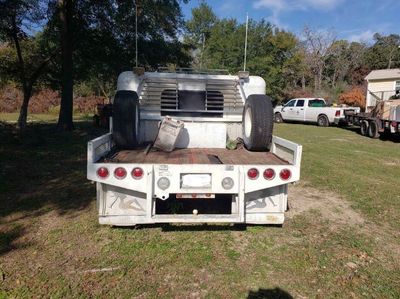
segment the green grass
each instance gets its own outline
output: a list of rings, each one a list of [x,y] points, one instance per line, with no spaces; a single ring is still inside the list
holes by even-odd
[[[0,124],[0,190],[2,207],[0,211],[0,298],[27,298],[34,297],[71,298],[113,297],[132,298],[288,298],[292,297],[324,298],[400,298],[400,272],[398,231],[400,219],[398,178],[400,157],[399,142],[372,140],[345,129],[286,124],[276,126],[275,134],[303,144],[302,187],[323,189],[343,197],[367,220],[363,225],[338,224],[315,209],[297,215],[285,223],[284,227],[207,225],[178,225],[144,226],[137,228],[114,228],[97,225],[95,205],[95,186],[86,180],[86,142],[103,132],[81,121],[72,133],[56,132],[54,124],[31,123],[23,136],[10,124]],[[347,263],[354,263],[356,268],[350,268]],[[89,272],[101,269],[108,271]]]
[[[372,139],[361,136],[357,131],[334,127],[322,128],[312,125],[280,124],[275,127],[275,134],[301,144],[303,148],[303,155],[301,171],[302,179],[308,182],[313,186],[333,191],[350,200],[353,206],[375,221],[390,224],[396,229],[400,229],[400,220],[399,216],[400,206],[400,143],[398,139],[386,140]]]

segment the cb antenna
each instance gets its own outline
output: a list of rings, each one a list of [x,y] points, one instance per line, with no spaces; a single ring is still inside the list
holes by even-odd
[[[247,51],[247,47],[248,31],[248,12],[246,15],[246,22],[245,39],[244,56],[244,62],[243,71],[246,71],[246,67]]]
[[[134,0],[135,12],[135,66],[138,67],[138,35],[137,24],[138,24],[137,20],[138,12],[138,8],[136,0]]]

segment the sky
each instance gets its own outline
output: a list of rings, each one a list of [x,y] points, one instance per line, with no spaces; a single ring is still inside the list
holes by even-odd
[[[257,20],[264,19],[279,27],[294,33],[300,35],[305,25],[318,30],[326,30],[333,31],[338,39],[346,39],[351,41],[355,41],[368,43],[372,43],[374,33],[388,34],[393,33],[400,34],[400,0],[301,0],[210,0],[205,2],[207,2],[219,18],[235,18],[240,22],[245,22],[247,12],[250,18]],[[183,12],[186,19],[191,18],[191,9],[199,5],[202,0],[192,0],[187,4],[182,4]]]

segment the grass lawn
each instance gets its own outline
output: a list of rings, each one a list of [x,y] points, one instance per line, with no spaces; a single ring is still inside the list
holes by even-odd
[[[308,125],[282,124],[276,126],[274,134],[303,144],[302,183],[290,188],[288,197],[292,207],[284,227],[208,225],[178,225],[144,226],[137,228],[114,228],[97,225],[95,206],[95,186],[86,180],[86,142],[103,132],[84,122],[78,122],[73,133],[59,133],[54,128],[54,124],[32,123],[24,135],[19,135],[11,125],[0,123],[0,192],[2,207],[0,211],[0,297],[42,297],[63,298],[67,297],[210,298],[394,298],[400,298],[400,166],[400,144],[395,140],[373,140],[359,135],[354,131],[331,127],[323,128]]]
[[[27,118],[29,123],[30,122],[49,123],[53,122],[57,122],[58,118],[58,114],[33,114],[29,113]],[[8,122],[12,123],[17,122],[19,115],[19,113],[0,113],[0,121]],[[91,120],[91,116],[82,114],[75,114],[74,116],[74,120],[77,121],[89,121]]]

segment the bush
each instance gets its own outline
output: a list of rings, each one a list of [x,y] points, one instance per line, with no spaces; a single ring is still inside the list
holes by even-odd
[[[29,103],[28,112],[34,114],[43,113],[58,114],[60,109],[60,96],[58,92],[50,89],[43,89],[35,93],[34,93]],[[22,103],[23,95],[21,91],[12,85],[8,85],[0,90],[0,112],[5,113],[19,112]],[[92,114],[96,112],[97,104],[102,104],[106,102],[105,97],[96,96],[90,95],[92,96],[81,96],[74,99],[74,112],[86,114]]]
[[[339,103],[341,104],[345,104],[351,106],[357,106],[363,108],[361,109],[365,109],[366,99],[364,93],[360,87],[355,87],[348,91],[343,93],[339,96]]]

